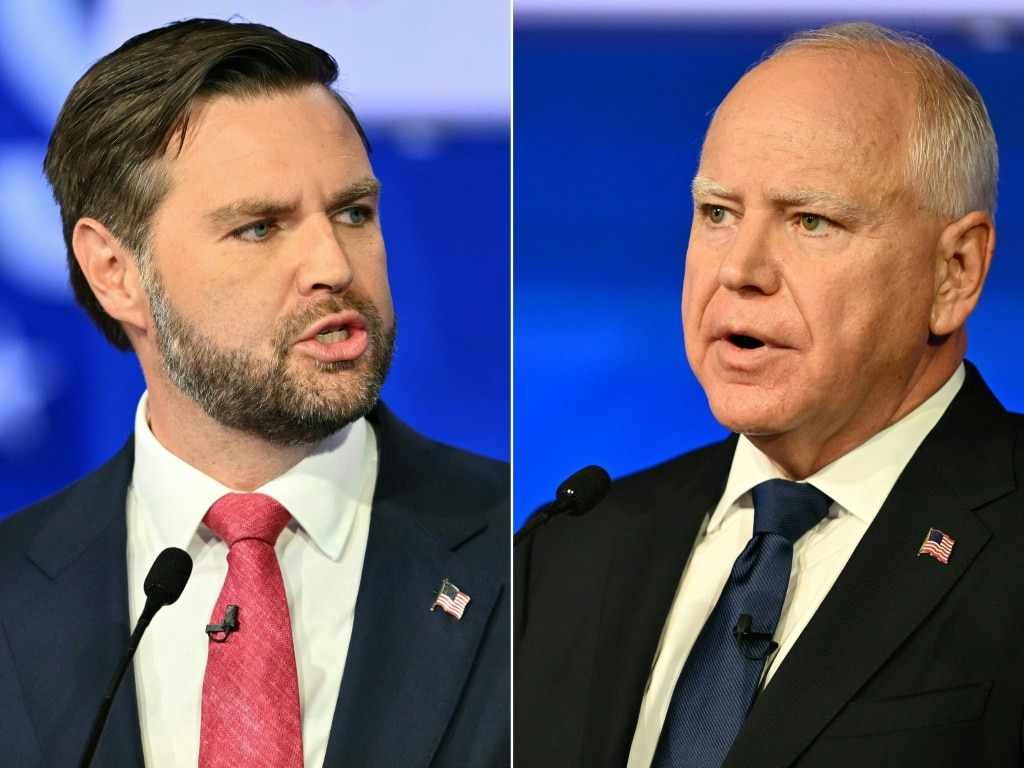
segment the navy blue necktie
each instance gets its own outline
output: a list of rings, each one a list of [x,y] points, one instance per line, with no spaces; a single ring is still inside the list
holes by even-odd
[[[722,593],[688,657],[678,678],[652,763],[652,768],[720,768],[756,696],[765,663],[778,647],[772,640],[788,587],[792,564],[793,543],[826,516],[831,499],[810,484],[771,479],[753,488],[755,513],[754,534],[737,559]]]

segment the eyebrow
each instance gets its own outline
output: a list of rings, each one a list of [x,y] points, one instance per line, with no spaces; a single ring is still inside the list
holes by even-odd
[[[722,185],[708,177],[701,175],[696,175],[691,184],[691,191],[694,201],[701,197],[714,196],[728,198],[732,198],[736,197],[735,193],[729,188]]]
[[[768,200],[788,206],[800,208],[821,209],[844,222],[853,225],[866,223],[868,217],[863,209],[840,196],[827,190],[812,188],[797,188],[790,190],[767,190],[765,195]],[[704,197],[719,197],[733,200],[739,196],[734,190],[721,184],[706,176],[696,175],[691,185],[692,194],[695,201]]]
[[[206,214],[204,218],[212,224],[221,224],[245,218],[273,218],[294,212],[299,206],[298,201],[292,200],[256,197],[239,199],[218,207]],[[332,194],[328,206],[329,211],[347,206],[361,198],[377,195],[381,189],[381,182],[373,177],[364,177],[341,189]]]

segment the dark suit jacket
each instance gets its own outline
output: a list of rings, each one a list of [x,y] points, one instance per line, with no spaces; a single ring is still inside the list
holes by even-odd
[[[324,765],[330,768],[450,768],[507,766],[510,762],[509,661],[509,491],[508,466],[426,440],[380,405],[370,417],[377,430],[380,460],[365,562],[356,605],[354,628]],[[133,458],[132,440],[111,462],[66,490],[0,522],[0,767],[13,768],[76,766],[100,702],[129,637],[125,505]],[[130,768],[143,765],[134,681],[129,673],[117,696],[94,766]],[[443,578],[447,578],[472,597],[461,620],[430,607]]]
[[[755,703],[724,765],[730,768],[843,767],[1021,766],[1024,704],[1024,418],[1006,413],[969,364],[966,382],[944,416],[917,451],[826,598]],[[625,766],[653,656],[686,561],[704,516],[714,507],[724,487],[736,437],[616,482],[607,500],[585,516],[555,518],[515,552],[515,763],[523,768]],[[931,526],[956,540],[948,565],[917,553]]]

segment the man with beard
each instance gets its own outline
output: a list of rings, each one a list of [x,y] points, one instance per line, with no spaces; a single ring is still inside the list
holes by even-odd
[[[848,24],[800,33],[740,79],[713,114],[692,186],[694,204],[681,300],[686,355],[717,420],[733,433],[729,438],[615,482],[605,501],[584,516],[555,518],[516,551],[515,760],[525,768],[612,768],[877,766],[1020,767],[1024,716],[1024,557],[1024,419],[1006,412],[965,357],[968,318],[979,300],[995,247],[996,141],[981,95],[963,73],[924,43],[873,25]]]
[[[107,465],[72,486],[0,523],[0,765],[55,767],[77,765],[99,702],[144,604],[143,583],[154,558],[168,546],[185,549],[196,565],[182,596],[155,622],[115,703],[94,764],[115,766],[498,766],[508,764],[508,467],[418,436],[377,401],[394,347],[395,325],[378,214],[379,183],[371,170],[361,126],[346,102],[331,89],[338,67],[325,52],[260,25],[193,19],[139,35],[92,66],[68,96],[51,138],[44,168],[61,209],[72,285],[77,299],[116,347],[136,351],[147,383],[130,441]]]

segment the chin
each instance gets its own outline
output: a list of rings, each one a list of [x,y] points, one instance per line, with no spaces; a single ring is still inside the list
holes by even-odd
[[[733,388],[723,393],[708,394],[708,403],[714,417],[721,425],[730,431],[747,435],[767,435],[778,434],[792,429],[796,417],[783,407],[788,398],[784,398],[781,403],[775,393],[770,393],[746,387],[744,392],[736,393]]]

